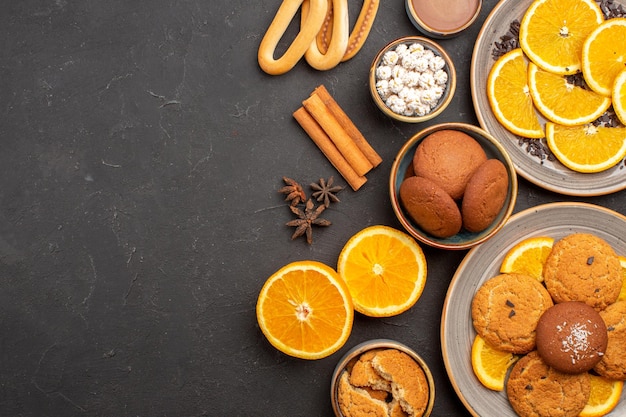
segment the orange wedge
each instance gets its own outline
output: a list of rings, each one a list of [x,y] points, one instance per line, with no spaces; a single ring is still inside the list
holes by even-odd
[[[520,23],[519,36],[520,46],[529,59],[544,70],[560,75],[573,74],[579,71],[581,67],[581,52],[583,44],[588,35],[604,21],[604,17],[600,8],[594,0],[534,0],[526,11]]]
[[[611,98],[614,110],[616,115],[622,124],[626,126],[626,69],[618,74],[614,82],[611,94]]]
[[[502,262],[500,270],[501,273],[518,273],[531,276],[542,282],[543,280],[543,268],[545,261],[551,250],[554,242],[553,238],[545,236],[526,238],[518,243],[507,252]]]
[[[527,62],[521,49],[517,48],[501,56],[494,64],[490,71],[487,81],[487,94],[491,109],[499,123],[513,134],[529,138],[541,138],[545,136],[538,118],[529,90],[527,76]]]
[[[337,270],[346,283],[352,298],[355,310],[365,315],[375,317],[385,317],[397,315],[411,308],[419,298],[426,284],[427,270],[426,259],[421,248],[414,239],[402,231],[384,225],[377,225],[365,228],[350,238],[343,248],[339,256]]]
[[[256,313],[258,323],[264,335],[274,347],[288,355],[304,359],[318,359],[326,357],[338,350],[345,344],[351,332],[353,322],[354,312],[348,288],[345,283],[331,267],[319,262],[306,260],[290,263],[271,275],[262,287],[257,300]]]
[[[569,127],[547,122],[546,127],[546,135],[548,146],[558,160],[567,167],[577,172],[590,173],[605,171],[622,161],[626,155],[626,128],[595,126],[591,124]]]
[[[519,356],[506,352],[495,349],[486,343],[481,336],[476,335],[472,345],[471,360],[472,368],[476,376],[483,385],[487,388],[496,391],[503,391],[505,380],[508,369],[519,359]]]
[[[528,83],[531,96],[536,107],[547,119],[555,123],[568,126],[580,125],[592,122],[603,114],[611,105],[610,98],[581,87],[569,82],[567,76],[554,74],[541,69],[531,62],[528,66]]]
[[[606,96],[611,96],[611,90],[618,75],[625,67],[626,63],[626,18],[613,18],[605,21],[589,34],[583,45],[582,52],[582,72],[587,84],[593,91]]]
[[[623,280],[622,287],[620,293],[618,297],[618,301],[626,301],[626,257],[623,256],[619,256],[620,263],[622,270],[622,276]]]
[[[612,380],[599,376],[593,374],[589,374],[590,378],[591,392],[590,397],[585,407],[578,416],[581,417],[600,417],[605,415],[612,411],[619,402],[623,387],[623,381]]]

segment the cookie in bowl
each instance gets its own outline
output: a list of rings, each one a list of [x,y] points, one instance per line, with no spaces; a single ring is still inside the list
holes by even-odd
[[[408,233],[418,240],[431,246],[443,249],[467,249],[487,240],[501,229],[513,211],[517,194],[517,178],[512,161],[500,143],[481,128],[466,123],[443,123],[423,129],[406,142],[397,155],[392,165],[389,187],[392,206],[397,218]]]

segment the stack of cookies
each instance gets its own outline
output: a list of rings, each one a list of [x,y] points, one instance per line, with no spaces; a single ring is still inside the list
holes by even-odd
[[[417,146],[409,172],[400,187],[399,195],[402,206],[412,220],[424,231],[438,238],[447,238],[455,235],[464,229],[470,232],[481,232],[491,225],[504,205],[509,187],[509,178],[507,169],[500,160],[488,158],[482,146],[471,136],[459,130],[443,129],[430,134]]]
[[[574,233],[556,241],[544,265],[542,282],[529,276],[517,274],[501,274],[483,283],[473,298],[471,315],[475,330],[492,348],[523,356],[511,369],[506,386],[507,395],[511,405],[518,415],[524,417],[563,416],[578,416],[587,403],[591,390],[589,375],[593,373],[615,380],[626,380],[626,301],[618,301],[623,279],[618,255],[606,241],[594,235],[586,233]]]

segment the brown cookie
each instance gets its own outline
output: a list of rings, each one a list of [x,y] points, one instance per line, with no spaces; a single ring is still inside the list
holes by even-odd
[[[467,184],[471,176],[481,164],[487,160],[487,156],[481,145],[472,136],[460,131],[448,129],[434,132],[427,136],[417,147],[413,160],[413,168],[416,176],[427,178],[437,184],[449,194],[453,199],[457,200],[462,198]]]
[[[393,398],[399,402],[402,408],[410,417],[419,417],[423,415],[427,407],[430,393],[429,388],[425,374],[420,365],[407,354],[395,349],[389,349],[378,353],[372,360],[372,365],[381,376],[390,381],[392,390]]]
[[[520,417],[544,417],[548,416],[575,417],[583,410],[589,398],[591,389],[588,373],[568,374],[560,372],[546,364],[535,350],[516,362],[511,371],[506,388],[508,398],[511,405]]]
[[[545,262],[543,271],[545,285],[556,303],[568,301],[581,301],[593,307],[597,310],[602,310],[617,300],[622,284],[622,276],[619,258],[609,244],[602,239],[594,235],[586,233],[574,233],[555,242],[552,249]]]
[[[507,196],[509,185],[509,177],[508,172],[504,164],[500,161],[496,159],[489,159],[482,164],[478,168],[470,178],[467,184],[463,198],[461,208],[463,222],[464,228],[471,232],[479,232],[485,230],[494,220],[498,215],[503,206]]]
[[[540,318],[537,327],[537,351],[544,361],[549,365],[562,372],[569,373],[579,373],[589,371],[602,359],[607,347],[607,328],[601,316],[593,307],[581,302],[563,302],[550,307]]]
[[[431,180],[421,177],[414,176],[406,179],[401,183],[399,194],[401,203],[404,209],[412,220],[422,229],[426,232],[436,237],[443,238],[450,237],[458,233],[462,226],[462,220],[460,211],[456,203],[444,190]]]
[[[389,381],[379,375],[373,367],[372,364],[372,360],[378,352],[383,351],[380,349],[373,349],[362,354],[352,368],[350,375],[350,383],[358,387],[368,387],[382,391],[391,392],[391,386]]]
[[[388,406],[386,402],[373,398],[364,390],[350,384],[348,372],[345,372],[340,376],[337,396],[340,410],[343,416],[348,417],[388,417]]]
[[[477,291],[472,301],[471,312],[473,324],[476,331],[487,343],[495,348],[508,352],[520,354],[529,352],[535,348],[536,342],[536,329],[540,316],[554,304],[545,287],[536,279],[526,275],[518,274],[501,274],[484,282]]]
[[[600,362],[593,368],[597,373],[611,379],[626,380],[626,301],[620,301],[608,306],[604,311],[599,312],[607,327],[608,341],[607,349]]]

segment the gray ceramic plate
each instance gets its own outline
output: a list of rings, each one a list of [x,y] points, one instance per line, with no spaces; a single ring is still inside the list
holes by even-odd
[[[510,406],[504,392],[495,392],[483,387],[474,374],[471,365],[471,347],[475,334],[471,320],[471,306],[472,296],[483,282],[499,273],[499,268],[506,252],[523,239],[535,236],[551,236],[557,240],[572,233],[581,232],[591,233],[604,239],[621,255],[626,255],[626,216],[602,207],[585,203],[552,203],[531,208],[513,215],[501,231],[488,241],[470,250],[458,268],[452,280],[444,303],[441,327],[442,353],[448,376],[458,396],[472,415],[483,417],[515,417],[516,414]],[[626,416],[626,390],[624,390],[619,404],[608,416]]]
[[[492,51],[494,47],[494,42],[499,41],[501,36],[506,34],[512,21],[521,19],[532,0],[501,0],[494,8],[485,21],[477,39],[472,57],[470,79],[472,99],[474,107],[480,126],[500,140],[508,152],[515,165],[518,175],[543,188],[566,195],[581,196],[589,196],[609,194],[626,188],[626,172],[623,162],[604,172],[592,174],[582,174],[570,170],[558,162],[553,162],[545,160],[541,163],[540,159],[529,154],[526,149],[518,144],[518,137],[509,132],[499,124],[492,112],[486,94],[487,76],[494,62]],[[615,0],[620,4],[626,4],[626,0]]]

